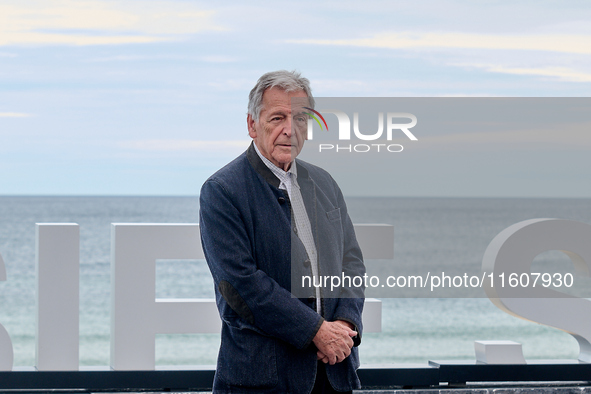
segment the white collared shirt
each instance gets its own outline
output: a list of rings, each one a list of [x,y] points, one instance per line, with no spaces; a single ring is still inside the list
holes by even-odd
[[[313,235],[309,218],[304,204],[299,185],[297,181],[297,168],[295,160],[291,164],[290,168],[287,172],[278,167],[260,153],[256,143],[253,143],[255,150],[263,162],[280,181],[279,189],[287,190],[293,211],[293,215],[295,222],[295,226],[293,230],[302,242],[308,255],[310,261],[313,276],[318,279],[318,263],[317,250]],[[316,286],[316,309],[319,314],[321,310],[321,305],[320,288]]]

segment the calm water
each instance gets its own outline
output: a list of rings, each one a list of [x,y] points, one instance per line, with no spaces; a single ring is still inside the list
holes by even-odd
[[[0,283],[0,322],[9,332],[14,346],[15,366],[34,366],[34,296],[35,222],[74,222],[80,224],[80,365],[109,365],[110,239],[110,222],[196,223],[198,219],[198,199],[183,197],[0,197],[0,253],[5,260],[8,281]],[[488,243],[503,229],[522,220],[543,217],[555,217],[591,223],[591,199],[577,199],[349,198],[347,202],[354,223],[387,223],[395,226],[395,263],[430,267],[439,262],[457,262],[459,267],[479,265]],[[360,350],[363,363],[422,362],[445,359],[474,359],[474,340],[508,339],[523,343],[524,356],[529,359],[576,358],[579,349],[576,341],[569,335],[557,330],[515,318],[499,310],[488,299],[421,299],[400,298],[383,300],[383,333],[365,334]],[[179,262],[157,264],[157,297],[190,298],[213,298],[213,284],[204,261]],[[156,340],[157,365],[192,364],[214,364],[219,344],[218,334],[159,335]],[[567,258],[552,256],[560,264],[569,264]],[[376,262],[367,261],[368,269]]]

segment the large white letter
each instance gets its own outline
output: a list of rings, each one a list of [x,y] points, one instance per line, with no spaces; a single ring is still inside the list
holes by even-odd
[[[329,109],[327,110],[322,110],[321,113],[330,113],[336,115],[338,120],[339,126],[339,140],[351,140],[351,134],[350,119],[345,112],[337,110]]]
[[[591,302],[583,298],[578,298],[544,287],[539,284],[535,287],[522,287],[500,286],[498,280],[500,274],[508,277],[512,274],[530,274],[532,262],[537,255],[545,251],[556,250],[564,252],[572,261],[577,272],[582,275],[589,276],[591,264],[591,226],[587,224],[568,220],[550,219],[532,219],[515,224],[502,231],[491,242],[484,253],[482,271],[494,274],[495,284],[499,285],[491,288],[490,281],[485,281],[485,289],[488,296],[497,307],[511,315],[560,329],[569,333],[578,341],[580,348],[579,360],[591,363]]]
[[[11,340],[9,335],[5,328],[0,324],[0,371],[8,371],[12,370],[13,362],[13,348]],[[4,262],[0,254],[0,281],[6,281],[6,271],[5,267]]]
[[[354,135],[361,140],[376,140],[380,138],[383,132],[383,113],[380,112],[378,115],[378,130],[375,134],[371,135],[366,135],[361,133],[359,129],[359,115],[356,111],[354,114]]]
[[[79,225],[72,223],[37,223],[36,228],[36,342],[36,366],[38,370],[48,371],[67,370],[77,370],[79,366]]]
[[[198,224],[117,224],[112,224],[111,254],[111,367],[116,370],[155,370],[155,335],[169,333],[188,333],[219,332],[221,324],[214,300],[173,299],[159,300],[155,299],[155,269],[156,259],[203,259]]]
[[[392,131],[396,129],[403,131],[406,136],[411,140],[418,140],[408,129],[414,127],[417,123],[417,119],[415,115],[408,113],[387,113],[387,139],[392,141]],[[391,121],[395,118],[407,118],[411,120],[411,123],[399,124],[395,124]]]

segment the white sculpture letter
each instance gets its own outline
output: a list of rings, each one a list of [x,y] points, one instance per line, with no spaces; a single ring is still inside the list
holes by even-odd
[[[221,324],[214,300],[155,299],[155,269],[156,259],[203,259],[198,224],[112,224],[111,257],[111,295],[112,299],[111,314],[111,367],[116,370],[155,370],[155,334],[161,334],[211,332],[219,332]]]
[[[71,370],[77,370],[79,366],[79,225],[71,223],[42,223],[36,225],[36,343],[36,366],[38,370],[48,371]]]
[[[11,340],[9,335],[5,328],[0,324],[0,371],[8,371],[12,370],[13,362],[13,348]],[[6,271],[5,267],[4,262],[0,254],[0,281],[6,281]]]
[[[579,360],[591,363],[591,302],[585,299],[571,296],[542,286],[530,287],[521,287],[499,286],[499,275],[504,274],[506,279],[512,273],[521,274],[531,272],[531,264],[535,257],[544,251],[557,250],[562,251],[571,259],[578,274],[589,277],[591,261],[591,226],[587,224],[568,220],[550,219],[532,219],[515,224],[502,231],[490,243],[484,254],[482,268],[487,273],[493,273],[496,287],[490,287],[490,281],[486,281],[485,289],[488,296],[497,307],[511,315],[560,329],[569,333],[578,341],[580,348]]]

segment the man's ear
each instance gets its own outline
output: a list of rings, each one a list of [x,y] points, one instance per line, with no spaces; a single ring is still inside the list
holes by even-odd
[[[257,135],[256,127],[256,123],[250,114],[248,114],[247,117],[247,126],[249,134],[250,137],[254,139]]]

